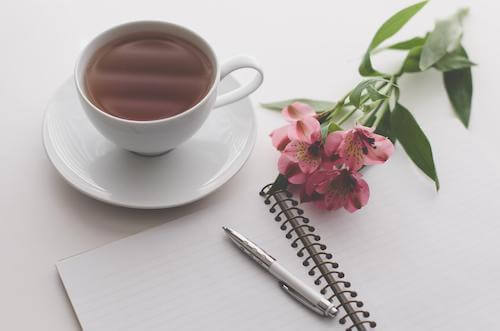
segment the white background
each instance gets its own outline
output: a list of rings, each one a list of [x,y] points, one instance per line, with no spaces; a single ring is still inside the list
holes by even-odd
[[[52,167],[44,153],[41,140],[41,126],[45,106],[58,86],[71,74],[76,56],[85,43],[102,30],[123,22],[140,19],[156,19],[170,21],[191,27],[210,41],[222,59],[242,52],[257,57],[265,69],[265,82],[252,98],[255,103],[294,97],[337,99],[358,82],[357,66],[376,28],[388,17],[413,1],[249,1],[128,1],[4,1],[0,14],[0,99],[1,103],[0,140],[0,173],[2,186],[0,193],[0,330],[73,330],[79,328],[54,267],[57,260],[143,230],[215,203],[221,203],[237,195],[241,186],[255,186],[255,190],[274,178],[277,155],[271,146],[267,134],[283,122],[279,115],[256,107],[259,129],[257,145],[248,163],[237,176],[215,194],[195,204],[170,210],[148,211],[131,210],[105,205],[80,194],[64,182]],[[475,136],[494,145],[498,139],[496,129],[499,118],[497,106],[499,68],[496,61],[500,52],[498,33],[500,26],[497,1],[466,1],[434,0],[412,20],[396,39],[421,35],[432,28],[435,18],[447,16],[464,4],[472,8],[465,24],[464,44],[472,60],[480,65],[473,69],[474,84],[473,111],[470,128]],[[461,125],[452,114],[439,73],[431,71],[402,79],[402,103],[413,112],[432,141],[440,141],[440,132],[447,128],[434,125],[436,119],[454,125]],[[432,192],[432,185],[419,174],[410,163],[406,162],[409,177],[418,176],[422,192]],[[488,164],[480,164],[477,171],[489,172]],[[449,148],[461,148],[449,140]],[[490,153],[499,159],[497,148]],[[498,197],[484,197],[495,203]],[[399,146],[397,153],[403,153]]]

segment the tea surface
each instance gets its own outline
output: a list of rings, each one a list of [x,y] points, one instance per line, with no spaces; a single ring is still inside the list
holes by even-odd
[[[156,120],[171,117],[186,111],[203,99],[211,87],[213,72],[211,63],[207,56],[194,45],[180,38],[165,34],[155,33],[142,33],[128,36],[110,43],[99,49],[92,57],[86,70],[85,81],[87,93],[92,103],[105,112],[117,117],[130,120],[145,121]]]

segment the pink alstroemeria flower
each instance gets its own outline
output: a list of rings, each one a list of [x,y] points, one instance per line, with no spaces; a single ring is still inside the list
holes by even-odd
[[[277,129],[271,132],[270,137],[271,135],[273,146],[281,152],[290,141],[296,139],[300,140],[311,141],[312,135],[317,129],[319,123],[316,119],[316,114],[313,108],[306,104],[298,102],[295,102],[282,109],[282,115],[290,124]]]
[[[354,212],[367,204],[370,195],[368,184],[362,178],[360,173],[346,169],[337,169],[333,170],[321,171],[316,172],[309,177],[306,184],[306,194],[311,197],[315,193],[319,194],[324,198],[313,201],[317,207],[328,210],[335,210],[343,207],[350,212]]]
[[[292,162],[286,155],[282,154],[278,161],[278,168],[279,172],[287,178],[289,183],[299,185],[306,183],[306,175],[301,170],[298,163]]]
[[[306,174],[310,174],[319,168],[322,159],[321,156],[322,153],[321,148],[321,140],[319,139],[309,143],[305,141],[297,140],[292,140],[286,147],[283,152],[283,155],[288,158],[291,162],[297,163],[301,171]]]
[[[311,174],[323,165],[324,168],[330,169],[334,166],[341,165],[341,159],[335,154],[342,140],[337,136],[329,135],[323,144],[321,141],[321,134],[319,122],[317,122],[314,132],[307,134],[298,130],[297,131],[302,133],[298,136],[287,145],[283,152],[291,161],[298,163],[300,170],[307,174]]]
[[[354,171],[358,170],[364,165],[380,164],[385,162],[392,154],[394,150],[394,146],[390,140],[383,136],[373,133],[374,129],[358,125],[351,130],[334,132],[330,135],[335,135],[335,138],[332,137],[335,141],[342,140],[336,151],[330,151],[331,155],[337,156],[346,164],[347,168]]]

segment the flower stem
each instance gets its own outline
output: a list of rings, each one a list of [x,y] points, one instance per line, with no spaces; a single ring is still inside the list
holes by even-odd
[[[353,90],[351,90],[346,94],[339,100],[338,104],[342,104],[343,105],[348,97],[349,97]]]
[[[327,120],[331,120],[343,107],[347,98],[349,97],[353,90],[352,90],[347,93],[338,101],[333,109],[327,117]]]
[[[365,115],[363,120],[358,122],[360,124],[364,126],[365,126],[377,112],[380,108],[382,104],[382,100],[378,100],[373,103],[375,106],[369,113]]]
[[[387,97],[383,102],[381,106],[376,112],[376,115],[375,113],[376,118],[372,126],[372,128],[377,129],[377,128],[382,120],[384,118],[385,114],[389,108],[389,100],[392,92],[397,79],[396,76],[391,76],[390,82],[387,91],[384,93],[388,96]]]
[[[337,124],[340,126],[342,124],[354,114],[359,108],[355,108],[345,115],[339,120]],[[382,82],[376,89],[379,91],[383,88],[389,83],[392,87],[392,82],[390,83],[386,82]],[[362,105],[369,99],[369,95],[366,94],[361,98],[360,105]],[[381,101],[375,101],[375,103],[379,103],[378,104],[371,113],[372,114],[373,114],[377,111],[381,104]],[[389,87],[387,91],[391,91]],[[367,119],[371,118],[371,115],[367,118]],[[360,123],[363,124],[365,123]]]
[[[375,114],[376,118],[372,126],[372,128],[376,129],[380,123],[384,116],[386,112],[389,108],[389,99],[387,98],[386,100],[385,98],[381,106],[377,111],[376,116]]]
[[[349,118],[359,109],[355,108],[353,109],[348,113],[341,118],[337,123],[339,126],[341,125]]]

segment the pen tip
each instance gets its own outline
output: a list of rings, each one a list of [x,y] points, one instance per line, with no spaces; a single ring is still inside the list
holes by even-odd
[[[222,229],[227,233],[231,232],[230,231],[230,229],[228,227],[224,226],[222,226]]]

